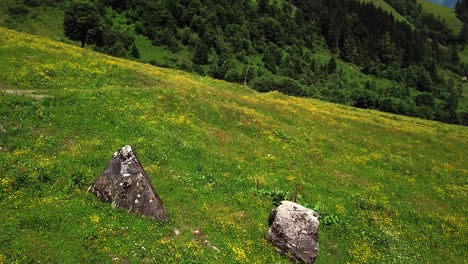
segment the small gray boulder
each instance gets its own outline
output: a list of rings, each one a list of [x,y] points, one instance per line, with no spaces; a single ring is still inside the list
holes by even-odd
[[[168,217],[162,201],[154,189],[149,179],[130,146],[126,146],[114,153],[106,168],[97,180],[90,186],[89,191],[97,196],[101,200],[107,202],[111,202],[113,207],[121,208],[131,212],[137,213],[151,218],[155,218],[163,221],[167,221]]]
[[[318,234],[319,222],[317,214],[312,210],[290,201],[282,201],[280,205],[275,209],[273,209],[270,215],[269,222],[270,227],[267,234],[267,239],[283,253],[295,261],[302,263],[313,263],[319,252]]]

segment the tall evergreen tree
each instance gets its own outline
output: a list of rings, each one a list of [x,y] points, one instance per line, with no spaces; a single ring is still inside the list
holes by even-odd
[[[64,32],[65,36],[72,40],[81,42],[81,47],[84,47],[88,43],[95,43],[99,34],[102,30],[102,26],[100,14],[94,4],[87,0],[73,0],[66,9],[64,16]]]

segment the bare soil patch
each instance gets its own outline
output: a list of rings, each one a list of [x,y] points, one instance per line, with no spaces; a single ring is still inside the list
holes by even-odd
[[[26,90],[8,89],[0,89],[0,93],[1,92],[8,94],[17,95],[22,95],[31,97],[35,99],[40,100],[46,98],[51,97],[50,95],[42,94],[36,92],[40,92],[37,90]]]

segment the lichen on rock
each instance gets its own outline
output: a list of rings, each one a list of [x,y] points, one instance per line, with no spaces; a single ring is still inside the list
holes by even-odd
[[[272,210],[269,219],[269,223],[270,227],[267,234],[267,239],[283,253],[295,261],[309,264],[314,262],[319,252],[318,233],[319,222],[317,214],[312,210],[290,201],[282,201],[281,204],[277,208]]]
[[[114,153],[106,168],[95,182],[90,186],[89,191],[94,194],[101,200],[112,204],[112,207],[116,207],[152,218],[158,219],[162,221],[167,221],[168,217],[162,201],[152,185],[144,170],[133,151],[131,147],[127,145]]]

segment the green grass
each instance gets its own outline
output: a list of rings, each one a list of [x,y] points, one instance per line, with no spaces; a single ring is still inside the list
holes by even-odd
[[[458,34],[461,30],[462,24],[456,17],[453,9],[443,6],[424,0],[418,0],[418,2],[421,6],[423,11],[425,12],[434,14],[437,17],[439,17],[446,22],[449,28],[454,34]],[[394,16],[397,21],[403,21],[409,24],[411,24],[392,7],[383,0],[361,0],[364,2],[372,2],[377,6],[390,13]]]
[[[301,186],[301,202],[315,207],[322,216],[320,231],[320,253],[316,263],[463,263],[467,257],[467,200],[468,151],[468,128],[389,114],[346,107],[311,99],[289,97],[276,92],[260,94],[246,87],[181,72],[114,58],[50,40],[0,28],[0,89],[28,90],[50,96],[39,100],[30,96],[0,93],[0,241],[0,262],[97,263],[289,263],[264,240],[269,212],[273,207],[271,199],[255,191],[256,184],[263,190],[291,192]],[[166,224],[125,213],[97,200],[85,190],[103,170],[114,151],[127,144],[133,147],[169,212],[170,222]],[[202,230],[203,236],[193,234],[194,229]],[[175,229],[183,231],[179,236],[174,234]]]
[[[183,49],[177,52],[172,52],[165,47],[161,46],[157,46],[153,45],[149,39],[141,35],[137,35],[135,42],[140,54],[138,61],[163,66],[169,68],[179,68],[183,65],[192,65],[192,53],[187,49]]]
[[[459,101],[460,107],[459,105],[460,110],[463,110],[468,111],[468,84],[464,83],[463,86],[462,96],[460,102]]]
[[[463,49],[458,52],[460,59],[461,62],[467,64],[468,62],[468,47],[465,46]]]
[[[453,9],[440,5],[424,0],[418,0],[418,2],[421,6],[423,11],[429,13],[431,13],[445,21],[454,34],[458,34],[461,30],[462,26],[462,22],[457,18]]]
[[[0,5],[0,24],[19,31],[31,34],[43,36],[56,40],[66,41],[63,30],[63,11],[55,7],[43,7],[29,8],[29,13],[24,15],[10,16],[6,16],[7,10],[7,3],[4,3],[5,7]]]
[[[172,56],[172,53],[162,47],[154,46],[149,39],[140,35],[138,35],[135,40],[135,42],[138,48],[140,55],[140,60],[143,61],[149,61],[154,60],[160,62],[166,62],[168,59],[168,57]]]

